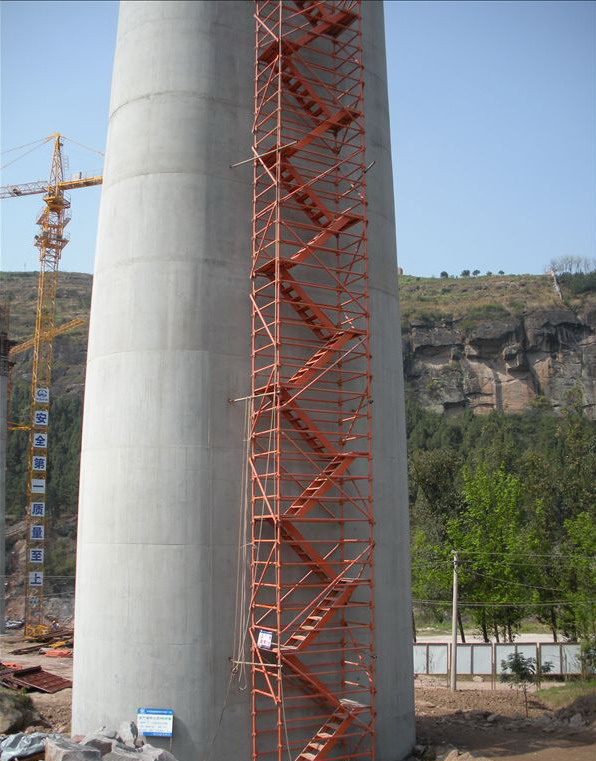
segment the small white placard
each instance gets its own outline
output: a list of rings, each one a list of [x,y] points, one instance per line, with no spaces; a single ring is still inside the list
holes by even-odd
[[[45,502],[41,501],[32,502],[30,507],[32,516],[41,517],[45,517]]]
[[[48,433],[36,432],[33,438],[33,446],[36,448],[47,448]]]
[[[46,489],[46,483],[44,479],[31,478],[31,493],[37,493],[41,494],[45,493]]]
[[[29,586],[32,587],[43,586],[43,580],[44,574],[40,571],[29,572]]]
[[[36,471],[46,471],[47,467],[47,458],[44,456],[34,455],[32,459],[32,469]]]
[[[48,411],[44,409],[36,409],[34,412],[34,426],[48,426],[49,415]]]
[[[42,403],[49,403],[49,388],[37,387],[35,393],[35,402]]]
[[[173,732],[173,710],[167,709],[139,708],[137,714],[137,726],[139,735],[165,737],[171,737]]]
[[[260,630],[258,636],[257,645],[258,649],[271,650],[272,646],[272,642],[273,632],[265,630]]]

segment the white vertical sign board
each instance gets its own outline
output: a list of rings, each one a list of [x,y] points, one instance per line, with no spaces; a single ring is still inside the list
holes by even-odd
[[[38,387],[35,391],[35,402],[40,403],[49,403],[49,388],[42,387]]]
[[[173,728],[173,710],[165,709],[139,708],[137,714],[137,726],[139,735],[150,736],[171,737]]]

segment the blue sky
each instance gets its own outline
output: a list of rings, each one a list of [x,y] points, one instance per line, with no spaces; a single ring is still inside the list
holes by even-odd
[[[489,2],[402,2],[394,0],[385,4],[399,261],[406,273],[437,276],[442,269],[458,274],[462,269],[541,273],[550,259],[561,255],[596,256],[596,4],[592,2]],[[83,144],[102,150],[105,144],[111,72],[117,20],[117,3],[112,0],[53,2],[3,1],[1,8],[2,151],[31,142],[57,130]],[[2,201],[2,270],[37,269],[37,251],[32,244],[40,196]],[[71,242],[63,252],[62,270],[92,272],[100,188],[89,188],[72,193]],[[51,151],[47,145],[2,170],[2,184],[46,178]],[[101,170],[101,157],[67,142],[69,172]],[[2,155],[2,166],[19,155],[18,151]]]

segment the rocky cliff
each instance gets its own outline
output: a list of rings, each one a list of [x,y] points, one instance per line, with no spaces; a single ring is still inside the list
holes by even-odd
[[[587,416],[596,419],[596,288],[593,284],[578,295],[561,281],[562,297],[554,292],[550,278],[545,276],[494,276],[471,278],[424,278],[403,276],[399,279],[403,322],[401,327],[404,344],[404,366],[409,394],[426,407],[448,414],[468,408],[480,413],[496,409],[515,413],[533,404],[561,406],[569,389],[581,387]],[[87,331],[86,325],[56,337],[54,350],[53,397],[70,396],[83,397]],[[2,302],[10,305],[10,337],[18,342],[29,337],[34,329],[37,277],[35,273],[2,273]],[[57,304],[57,325],[77,317],[88,318],[93,276],[79,273],[61,273]],[[12,373],[15,398],[21,386],[23,409],[13,409],[13,419],[26,423],[31,353],[30,349],[15,357],[16,365]]]
[[[430,320],[411,319],[403,329],[405,374],[410,390],[422,405],[439,412],[453,413],[468,408],[480,413],[496,410],[518,412],[533,404],[549,404],[555,409],[561,406],[570,390],[577,387],[581,389],[586,416],[596,420],[596,308],[590,307],[576,311],[562,304],[560,306],[534,307],[515,317],[495,308],[496,316],[471,320],[465,316]]]

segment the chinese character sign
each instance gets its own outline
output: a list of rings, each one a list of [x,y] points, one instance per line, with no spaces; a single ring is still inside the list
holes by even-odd
[[[34,426],[48,426],[49,414],[47,410],[38,409],[34,411]]]
[[[29,586],[35,586],[39,587],[43,585],[43,577],[44,575],[42,571],[34,571],[29,573]]]
[[[268,650],[272,650],[272,644],[273,632],[265,630],[260,630],[258,636],[257,647],[261,649]]]
[[[35,432],[33,439],[33,444],[35,448],[43,448],[43,449],[47,448],[47,443],[48,435],[47,433]]]
[[[37,493],[41,494],[45,493],[46,488],[46,484],[45,479],[31,478],[31,493]]]
[[[173,733],[173,711],[170,709],[139,708],[137,714],[137,726],[140,734],[144,736],[152,736],[171,737]]]
[[[41,388],[36,388],[35,393],[35,402],[40,403],[49,403],[49,389],[40,387]]]
[[[44,525],[31,525],[31,539],[34,540],[40,540],[40,541],[44,539]]]
[[[33,456],[32,463],[33,470],[40,471],[46,471],[47,459],[45,456]]]
[[[29,561],[32,563],[44,563],[44,549],[30,549],[29,554]]]
[[[45,502],[37,501],[31,503],[30,510],[32,516],[43,517],[45,516]]]

